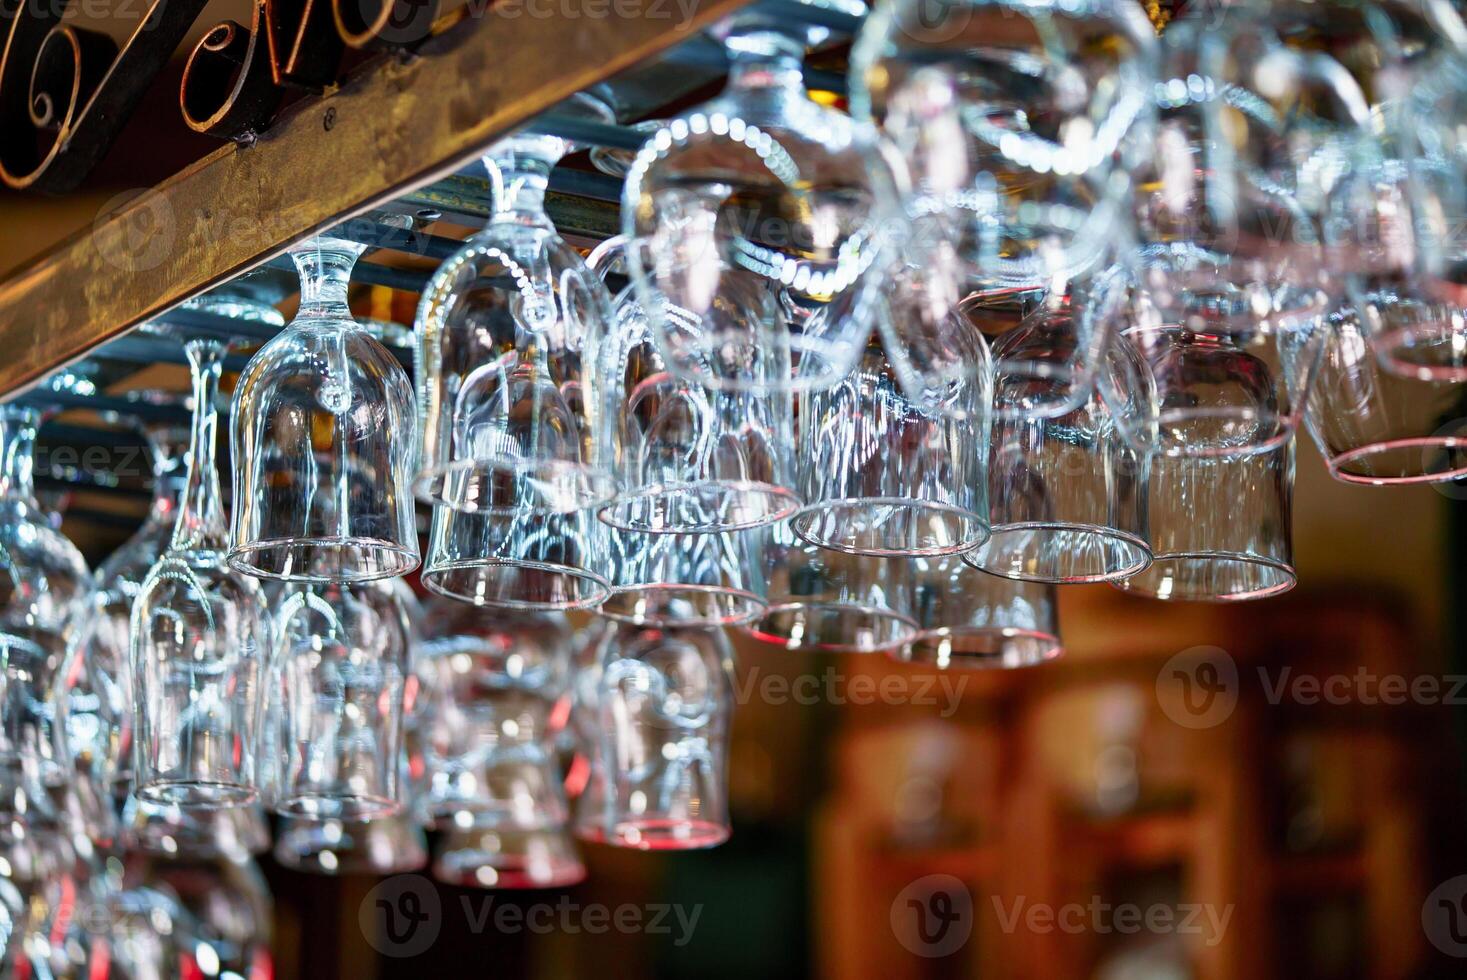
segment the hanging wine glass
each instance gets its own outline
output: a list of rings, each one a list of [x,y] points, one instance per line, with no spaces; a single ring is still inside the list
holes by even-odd
[[[883,348],[905,323],[909,296],[894,292],[883,305],[882,318],[896,321],[874,335],[853,372],[835,388],[801,394],[795,442],[801,493],[808,503],[789,521],[795,533],[812,544],[851,553],[885,557],[960,553],[980,545],[989,535],[985,468],[991,389],[987,368],[989,351],[979,338],[974,353],[984,367],[980,378],[950,385],[938,404],[913,399],[904,392]]]
[[[592,508],[613,496],[614,480],[607,462],[599,458],[595,436],[604,406],[595,369],[610,318],[610,301],[600,281],[556,231],[543,207],[549,172],[572,145],[559,138],[519,132],[491,146],[484,159],[495,193],[492,219],[439,268],[423,294],[418,311],[417,393],[422,448],[415,488],[420,499],[436,505],[422,580],[427,589],[477,604],[546,609],[591,607],[604,599],[609,589],[595,549]],[[609,122],[609,109],[585,96],[564,109]]]
[[[716,29],[731,62],[728,85],[720,97],[666,122],[650,136],[628,171],[622,198],[622,230],[629,238],[647,241],[648,250],[629,254],[630,275],[670,371],[713,388],[740,390],[770,385],[814,390],[834,385],[848,374],[873,327],[883,268],[877,254],[905,228],[899,204],[899,180],[868,129],[808,97],[802,84],[805,47],[825,41],[828,30],[753,8],[734,14]],[[828,329],[816,337],[772,302],[780,291],[808,309],[826,308]],[[789,350],[796,374],[782,378],[751,377],[747,365]],[[845,0],[804,0],[810,7],[861,16],[865,6]]]
[[[63,775],[54,751],[55,697],[69,643],[73,643],[90,578],[84,559],[74,545],[51,527],[34,496],[33,467],[34,440],[42,416],[36,410],[9,403],[0,407],[0,574],[0,683],[4,689],[0,710],[0,760],[6,800],[19,786],[28,785],[33,792],[58,780]]]
[[[1292,512],[1295,444],[1290,440],[1267,450],[1229,456],[1173,457],[1162,455],[1152,458],[1148,504],[1153,562],[1138,574],[1111,584],[1122,590],[1158,599],[1227,602],[1265,598],[1291,590],[1297,581],[1292,551]]]
[[[882,558],[819,547],[800,538],[786,521],[763,532],[760,546],[769,603],[766,615],[746,629],[756,639],[792,650],[816,650],[834,652],[872,652],[893,650],[909,642],[917,628],[910,609],[910,563],[905,559]]]
[[[65,740],[57,724],[66,717],[57,707],[66,694],[62,670],[80,637],[77,622],[83,611],[89,576],[84,560],[73,544],[50,526],[33,495],[34,442],[40,414],[13,404],[0,406],[0,864],[0,917],[9,909],[12,928],[0,938],[0,972],[7,976],[66,974],[78,943],[84,945],[94,858],[88,834],[105,837],[111,832],[105,814],[91,817],[91,800],[62,754]]]
[[[851,50],[851,113],[880,127],[907,162],[912,184],[907,200],[909,264],[921,268],[923,303],[891,354],[911,393],[978,375],[964,354],[970,318],[990,340],[995,374],[1024,386],[1027,398],[1013,409],[1034,416],[1060,417],[1086,399],[1109,327],[1105,310],[1087,308],[1103,299],[1086,282],[1112,265],[1130,237],[1130,165],[1148,147],[1157,56],[1154,32],[1138,5],[1128,0],[1082,0],[1073,3],[1021,0],[964,0],[932,7],[917,0],[889,0],[876,5]],[[1010,305],[1016,290],[1037,291],[1021,336],[1000,344],[1001,332],[1016,329],[1013,319],[983,315],[989,304]],[[958,305],[981,297],[976,309]]]
[[[773,382],[790,374],[790,364],[769,351],[750,361],[751,391],[723,391],[681,378],[668,371],[635,288],[629,286],[614,298],[612,327],[598,369],[609,410],[600,418],[600,453],[614,465],[619,489],[615,498],[599,510],[600,519],[615,530],[638,535],[639,547],[657,547],[647,534],[703,533],[760,527],[786,517],[798,506],[790,455],[793,402],[790,391],[773,388]],[[648,243],[617,236],[598,245],[587,262],[602,278],[625,270],[628,251],[645,251]],[[759,312],[751,309],[737,315],[753,319]]]
[[[1064,653],[1057,620],[1057,590],[1053,584],[1029,582],[988,575],[950,557],[915,560],[913,610],[921,629],[910,643],[891,654],[897,659],[942,670],[984,668],[1010,669],[1035,665],[1055,659]]]
[[[155,859],[146,875],[158,889],[170,895],[185,914],[179,942],[185,953],[176,967],[181,977],[274,977],[272,950],[273,899],[258,864],[251,859],[215,858]]]
[[[727,839],[730,831],[727,790],[727,754],[733,707],[733,650],[722,630],[656,630],[618,625],[605,632],[600,652],[601,670],[597,699],[604,781],[596,814],[584,807],[577,831],[616,846],[647,850],[677,850],[713,847]]]
[[[279,682],[279,746],[262,764],[273,768],[271,807],[281,814],[317,820],[356,821],[388,816],[400,809],[398,782],[406,678],[410,670],[411,632],[408,610],[396,588],[380,580],[357,585],[304,583],[287,587],[275,603],[272,677]]]
[[[562,617],[542,615],[495,616],[467,604],[435,597],[426,607],[421,669],[428,689],[421,727],[428,785],[418,803],[425,819],[447,833],[434,856],[434,875],[446,882],[502,888],[551,887],[578,882],[585,874],[568,836],[568,811],[553,750],[554,739],[563,725],[570,684],[570,630]]]
[[[1407,296],[1438,315],[1400,318],[1366,315],[1362,322],[1386,371],[1422,381],[1467,381],[1467,330],[1463,324],[1464,299],[1460,289],[1463,215],[1467,215],[1462,180],[1467,175],[1458,134],[1463,97],[1466,26],[1452,4],[1434,0],[1419,3],[1259,4],[1251,6],[1245,36],[1261,33],[1278,49],[1272,60],[1289,67],[1295,76],[1319,76],[1312,86],[1325,94],[1301,103],[1312,111],[1288,117],[1296,156],[1301,158],[1301,195],[1330,204],[1324,228],[1328,250],[1356,308],[1364,311],[1385,291]],[[1311,88],[1273,67],[1267,74],[1289,93]]]
[[[790,514],[795,505],[789,460],[792,399],[788,391],[728,392],[712,390],[672,375],[654,346],[648,323],[630,286],[614,299],[613,322],[599,371],[610,410],[603,415],[598,439],[603,456],[615,463],[621,492],[599,511],[612,591],[598,612],[627,622],[720,625],[746,623],[762,613],[761,578],[743,530]],[[626,240],[619,235],[600,244],[587,262],[603,278],[621,268]]]
[[[285,816],[281,819],[273,854],[278,863],[293,870],[328,875],[358,874],[387,875],[419,870],[428,863],[427,839],[423,831],[405,811],[366,819],[316,818]]]
[[[82,639],[74,645],[72,661],[62,673],[72,694],[58,705],[66,716],[58,726],[66,740],[63,757],[74,759],[79,773],[95,787],[98,798],[110,804],[118,817],[133,787],[134,710],[130,646],[130,613],[149,570],[162,555],[172,537],[186,482],[189,429],[167,423],[141,426],[151,462],[154,498],[141,528],[97,568],[80,625]]]
[[[170,546],[146,577],[132,611],[131,642],[136,720],[137,793],[144,801],[187,810],[249,806],[256,798],[255,776],[264,678],[269,638],[257,580],[229,567],[225,559],[229,544],[215,460],[218,388],[223,345],[216,341],[192,340],[185,347],[194,376],[194,414],[187,481]]]
[[[1364,485],[1396,485],[1451,482],[1467,474],[1467,438],[1457,425],[1467,388],[1461,381],[1419,379],[1387,371],[1373,354],[1367,337],[1392,328],[1387,324],[1369,330],[1361,324],[1358,309],[1347,303],[1331,313],[1326,322],[1326,346],[1319,380],[1306,412],[1306,424],[1335,480]],[[1362,295],[1366,315],[1396,322],[1451,316],[1445,305],[1429,296],[1411,293],[1383,281]]]
[[[963,560],[981,571],[1011,579],[1055,584],[1109,581],[1125,578],[1144,569],[1151,559],[1146,503],[1151,456],[1126,435],[1142,427],[1136,418],[1154,402],[1137,394],[1146,392],[1144,365],[1133,348],[1112,338],[1099,364],[1103,379],[1077,408],[1058,417],[1028,417],[995,409],[988,465],[991,536],[981,547],[963,554]],[[1023,399],[1024,381],[1000,377],[995,384],[995,405]],[[1102,398],[1101,391],[1130,392],[1131,401]]]
[[[403,575],[418,566],[418,551],[411,483],[416,451],[411,380],[392,354],[352,317],[347,301],[350,272],[365,246],[323,234],[290,249],[301,278],[301,305],[290,325],[255,354],[239,378],[232,404],[231,448],[234,462],[233,529],[229,559],[234,568],[261,577],[314,582],[355,582]]]

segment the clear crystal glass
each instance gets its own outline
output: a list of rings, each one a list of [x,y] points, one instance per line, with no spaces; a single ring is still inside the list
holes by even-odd
[[[592,508],[612,498],[615,482],[608,462],[599,458],[595,435],[604,405],[595,368],[611,316],[609,295],[578,254],[559,236],[543,208],[549,170],[572,147],[559,138],[519,133],[493,145],[483,159],[495,192],[493,218],[438,269],[422,296],[418,311],[417,392],[422,448],[415,487],[419,498],[436,505],[422,582],[430,590],[477,604],[546,609],[588,607],[603,600],[609,590],[595,543]],[[571,107],[609,122],[609,109],[581,100]]]
[[[756,377],[765,381],[749,391],[727,391],[708,387],[673,374],[654,342],[654,335],[636,289],[630,285],[614,298],[612,328],[598,369],[609,410],[600,418],[599,449],[615,468],[619,488],[616,497],[598,511],[602,521],[617,531],[658,533],[733,531],[766,525],[790,515],[798,504],[790,455],[793,402],[791,392],[772,387],[774,380],[789,375],[791,365],[774,351],[764,351],[749,364]],[[602,277],[626,268],[626,251],[645,251],[648,243],[618,236],[600,244],[587,261]],[[754,318],[759,312],[751,309],[737,315]]]
[[[649,138],[627,173],[622,202],[623,233],[648,242],[648,251],[629,255],[633,281],[670,371],[713,387],[738,390],[766,386],[770,381],[749,375],[747,363],[789,350],[797,373],[772,383],[805,389],[833,386],[849,373],[873,327],[883,268],[879,254],[904,228],[898,195],[898,181],[870,132],[842,113],[811,100],[804,90],[802,64],[806,45],[823,41],[828,32],[753,9],[735,14],[717,29],[731,62],[727,87],[719,97],[664,123]],[[829,329],[817,336],[800,329],[799,318],[785,315],[772,303],[774,289],[785,289],[797,304],[828,310]],[[811,4],[860,15],[863,5],[830,0]],[[761,314],[748,318],[751,297]]]
[[[602,417],[598,439],[604,458],[614,460],[622,492],[598,512],[612,591],[598,611],[603,615],[641,624],[731,625],[749,622],[763,613],[762,579],[743,528],[759,526],[792,513],[795,503],[790,462],[792,397],[788,391],[729,392],[710,389],[671,375],[652,341],[651,331],[632,287],[615,297],[613,328],[603,349],[600,373],[609,409]],[[599,245],[587,262],[603,277],[621,268],[625,239],[618,236]]]
[[[1151,468],[1149,508],[1153,561],[1145,570],[1112,584],[1123,590],[1159,599],[1226,602],[1265,598],[1291,590],[1297,581],[1292,552],[1292,509],[1294,470],[1294,444],[1291,440],[1266,451],[1223,457],[1154,457]]]
[[[1467,389],[1462,381],[1420,379],[1387,371],[1372,353],[1368,337],[1392,328],[1386,323],[1373,330],[1365,328],[1355,307],[1345,303],[1327,317],[1325,350],[1319,380],[1306,412],[1307,426],[1334,477],[1345,482],[1368,485],[1392,485],[1449,482],[1467,475],[1467,437],[1458,424]],[[1361,296],[1366,316],[1393,322],[1450,316],[1445,306],[1431,297],[1405,291],[1384,281]]]
[[[362,819],[312,818],[288,815],[281,818],[273,851],[274,859],[283,866],[298,871],[329,875],[351,874],[386,875],[415,871],[425,867],[429,859],[426,835],[405,810],[388,815]]]
[[[1109,324],[1102,312],[1085,309],[1092,296],[1085,280],[1108,267],[1131,234],[1129,168],[1140,152],[1148,151],[1157,54],[1154,32],[1139,6],[1129,0],[966,0],[934,6],[915,0],[877,3],[851,51],[851,113],[880,127],[906,161],[912,181],[905,208],[912,228],[904,251],[908,265],[919,270],[925,302],[891,353],[911,392],[978,375],[966,352],[964,316],[982,312],[959,306],[972,296],[1004,297],[1016,288],[1041,290],[1050,312],[1010,344],[999,344],[995,328],[1004,320],[979,322],[991,343],[995,372],[1026,384],[1027,398],[1016,410],[1033,415],[1062,416],[1085,401]]]
[[[134,783],[134,708],[130,644],[131,611],[149,571],[163,554],[172,538],[186,483],[189,429],[168,425],[142,426],[150,457],[153,481],[153,499],[143,525],[96,569],[86,604],[87,614],[79,619],[82,640],[74,645],[74,661],[63,673],[71,685],[71,695],[58,705],[67,715],[60,728],[66,741],[65,757],[73,758],[82,776],[91,782],[99,799],[109,801],[119,815]]]
[[[295,245],[290,251],[301,278],[301,306],[289,326],[254,354],[234,389],[230,446],[234,462],[233,527],[229,561],[239,570],[261,577],[313,582],[355,582],[402,575],[416,568],[419,560],[411,482],[416,452],[412,382],[392,354],[353,318],[346,299],[351,270],[364,246],[323,235]]]
[[[223,344],[196,339],[185,346],[194,375],[194,414],[187,481],[169,548],[148,573],[132,609],[131,648],[134,679],[137,794],[145,801],[186,810],[248,806],[256,799],[256,756],[261,727],[263,683],[269,647],[267,619],[257,580],[227,565],[229,541],[215,460],[218,390]]]
[[[917,631],[910,609],[910,562],[904,559],[887,559],[822,548],[798,538],[786,521],[764,532],[761,548],[770,605],[764,617],[747,629],[754,638],[793,650],[804,649],[837,652],[869,652],[893,650],[907,643]]]
[[[550,887],[579,880],[585,872],[568,841],[569,814],[555,757],[554,740],[564,723],[570,695],[571,639],[569,626],[560,615],[499,614],[438,597],[426,604],[421,662],[426,698],[420,727],[428,787],[418,802],[423,817],[447,833],[434,857],[434,875],[448,882],[503,887]]]
[[[1142,451],[1173,455],[1224,456],[1275,449],[1294,436],[1319,369],[1325,344],[1324,318],[1332,303],[1324,289],[1278,283],[1266,294],[1260,284],[1247,289],[1228,282],[1221,266],[1189,242],[1144,247],[1135,263],[1118,343],[1132,347],[1142,375],[1120,399],[1128,406],[1115,417],[1132,420],[1121,429]],[[1114,397],[1103,383],[1103,394]]]
[[[1055,659],[1064,653],[1057,620],[1057,590],[1053,584],[1022,581],[985,574],[950,556],[914,559],[914,589],[913,608],[920,630],[910,643],[891,654],[898,659],[941,670],[981,668],[1008,669],[1035,665]]]
[[[1060,584],[1108,581],[1133,575],[1149,564],[1147,494],[1150,455],[1125,436],[1136,421],[1118,422],[1125,412],[1150,403],[1137,398],[1118,407],[1101,397],[1101,390],[1137,392],[1146,369],[1133,347],[1111,340],[1100,365],[1103,380],[1079,407],[1059,417],[1031,417],[995,410],[988,466],[991,537],[980,547],[964,554],[963,560],[984,572],[1012,579]],[[1022,400],[1026,382],[1000,376],[995,385],[995,404]]]
[[[711,847],[726,841],[730,831],[727,789],[728,741],[733,709],[733,650],[722,630],[650,629],[618,625],[603,634],[597,717],[605,779],[595,813],[583,806],[577,832],[615,846],[647,850],[678,850]]]
[[[35,435],[42,418],[35,410],[12,404],[0,405],[0,571],[0,652],[3,656],[4,709],[0,723],[0,758],[8,768],[25,756],[53,765],[51,735],[52,690],[90,584],[90,573],[80,553],[68,539],[52,528],[34,496],[33,459]]]
[[[405,690],[412,655],[409,611],[396,588],[380,580],[357,585],[304,583],[287,587],[274,604],[273,679],[279,682],[279,746],[265,764],[273,767],[271,807],[283,815],[344,822],[389,815],[400,809],[399,776]]]
[[[812,544],[855,554],[882,556],[957,554],[980,545],[988,536],[985,466],[991,396],[986,346],[976,347],[984,371],[972,381],[950,385],[944,408],[909,398],[888,361],[881,339],[875,334],[852,373],[835,388],[801,394],[795,446],[801,494],[808,503],[789,521],[795,533]],[[879,336],[901,332],[906,297],[894,296],[882,315],[898,321]]]

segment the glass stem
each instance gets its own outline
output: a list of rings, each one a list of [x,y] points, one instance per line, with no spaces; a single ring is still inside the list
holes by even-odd
[[[760,30],[747,33],[734,33],[725,38],[726,53],[729,60],[728,90],[777,89],[804,97],[803,66],[803,48],[799,41],[774,31]]]
[[[352,316],[347,298],[352,269],[365,248],[355,243],[332,238],[315,238],[291,251],[300,277],[300,308],[291,326],[307,324],[316,319],[330,326],[334,333],[322,366],[320,403],[339,418],[351,409],[353,396],[347,340],[353,331],[361,329]],[[352,471],[348,458],[350,450],[345,439],[338,437],[333,440],[338,475],[344,482]],[[337,513],[336,536],[351,537],[350,515],[346,507]],[[343,500],[349,498],[349,488],[342,486],[337,490]]]
[[[152,426],[144,431],[150,455],[153,481],[153,498],[147,520],[149,524],[169,526],[175,523],[187,482],[187,454],[192,431],[169,426]]]
[[[0,497],[34,502],[34,482],[33,477],[35,436],[41,420],[40,413],[33,409],[15,405],[0,406]]]
[[[171,545],[172,550],[194,550],[204,548],[227,549],[227,525],[223,515],[222,495],[217,467],[215,463],[218,421],[217,399],[225,345],[218,340],[197,339],[188,341],[185,347],[192,373],[194,408],[188,456],[187,473]]]

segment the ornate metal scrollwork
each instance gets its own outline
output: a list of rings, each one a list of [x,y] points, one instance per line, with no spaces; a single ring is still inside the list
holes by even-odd
[[[204,7],[207,0],[155,0],[141,24],[120,48],[104,35],[62,24],[68,0],[0,0],[0,24],[4,24],[4,47],[0,51],[0,181],[12,188],[63,192],[77,186],[103,156]],[[244,140],[266,128],[289,87],[318,91],[336,79],[344,46],[409,48],[431,36],[441,0],[256,0],[249,27],[228,20],[216,25],[191,49],[178,99],[185,123],[193,130],[226,139]]]
[[[0,181],[11,188],[63,192],[76,187],[112,144],[152,82],[205,5],[205,0],[156,0],[134,32],[119,50],[108,37],[61,23],[68,0],[52,4],[6,0],[0,10],[5,25],[4,48],[0,52]]]

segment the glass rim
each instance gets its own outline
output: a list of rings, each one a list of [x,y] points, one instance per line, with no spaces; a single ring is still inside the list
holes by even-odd
[[[428,562],[419,576],[424,588],[439,595],[481,607],[515,609],[531,611],[570,611],[596,608],[610,595],[610,584],[604,576],[587,568],[533,560],[483,557],[479,558]],[[567,603],[509,599],[498,599],[487,601],[443,588],[439,580],[449,574],[474,568],[510,568],[551,573],[579,582],[588,582],[596,588],[588,597]]]
[[[1282,594],[1294,588],[1297,583],[1297,572],[1293,565],[1281,559],[1244,552],[1202,551],[1164,553],[1154,556],[1152,564],[1144,571],[1129,579],[1110,583],[1114,587],[1120,590],[1160,601],[1182,601],[1224,603],[1256,600]],[[1159,590],[1149,587],[1145,581],[1154,573],[1159,574],[1165,570],[1164,566],[1200,561],[1268,569],[1278,576],[1273,583],[1261,587],[1223,593],[1179,593],[1173,590],[1164,595]]]
[[[1257,411],[1241,407],[1218,409],[1173,409],[1159,413],[1156,420],[1158,428],[1180,421],[1184,423],[1210,419],[1232,419],[1255,424],[1272,422],[1276,433],[1264,439],[1229,445],[1213,445],[1205,443],[1179,443],[1159,435],[1152,442],[1136,433],[1134,424],[1120,422],[1112,412],[1117,430],[1134,450],[1144,453],[1152,453],[1170,459],[1235,459],[1264,454],[1281,449],[1296,435],[1303,412],[1303,403],[1297,400],[1291,412]]]
[[[401,801],[385,794],[342,792],[338,793],[322,790],[295,790],[280,794],[270,808],[283,818],[310,823],[316,823],[336,820],[345,823],[355,823],[398,815],[405,809]],[[314,808],[323,808],[339,812],[323,812]]]
[[[825,499],[799,507],[790,517],[789,525],[793,534],[803,541],[816,547],[852,555],[874,557],[937,557],[961,555],[982,546],[991,535],[990,522],[975,511],[949,503],[912,497],[841,497]],[[899,507],[914,513],[932,512],[954,516],[966,523],[976,525],[980,532],[978,536],[951,546],[920,548],[888,548],[858,547],[831,538],[812,536],[806,532],[810,519],[826,511],[848,511],[863,507]]]
[[[756,593],[736,587],[677,583],[646,583],[614,587],[598,609],[597,614],[607,619],[637,627],[670,628],[707,628],[744,626],[756,622],[764,616],[768,608],[768,602]],[[620,611],[613,605],[619,598],[647,594],[678,596],[684,594],[699,596],[714,596],[741,603],[748,609],[746,613],[735,615],[681,617],[668,615],[638,615]]]
[[[1456,382],[1467,381],[1467,348],[1462,351],[1463,362],[1456,365],[1436,365],[1403,359],[1403,352],[1417,348],[1409,341],[1413,338],[1433,336],[1429,333],[1414,329],[1408,325],[1370,336],[1368,342],[1371,352],[1379,361],[1383,369],[1393,375],[1413,380],[1428,382]]]
[[[1153,551],[1143,538],[1134,533],[1100,525],[1060,521],[1028,521],[993,525],[989,541],[983,546],[963,554],[962,560],[977,570],[1000,578],[1045,584],[1089,584],[1122,580],[1143,572],[1153,561]],[[990,569],[980,563],[982,552],[1002,535],[1035,531],[1058,532],[1085,535],[1120,544],[1136,553],[1140,560],[1131,562],[1116,569],[1097,573],[1061,576],[1030,573],[1016,574]]]
[[[167,807],[176,807],[182,810],[197,812],[223,811],[247,807],[259,800],[259,790],[254,786],[242,781],[156,777],[138,782],[135,792],[141,801]],[[180,798],[180,794],[191,789],[216,794],[214,798]]]
[[[1396,476],[1371,476],[1347,472],[1344,467],[1362,459],[1377,455],[1412,449],[1427,449],[1456,450],[1467,449],[1467,437],[1447,436],[1422,436],[1373,441],[1332,455],[1325,452],[1326,464],[1332,478],[1348,484],[1374,486],[1398,486],[1447,483],[1467,475],[1467,463],[1447,469],[1435,470],[1423,467],[1418,471]]]
[[[640,817],[614,820],[610,832],[602,831],[599,842],[619,847],[641,850],[699,850],[716,846],[728,840],[731,832],[728,823],[696,818],[662,818]],[[675,827],[689,827],[698,829],[698,835],[690,838],[681,838],[665,831]],[[644,833],[649,830],[659,831],[650,840]],[[629,839],[629,833],[636,833],[639,839]]]
[[[487,516],[520,516],[538,514],[570,514],[603,504],[614,496],[617,482],[604,468],[577,461],[503,456],[482,456],[426,465],[415,474],[412,484],[413,494],[419,502],[432,507],[442,507],[454,513]],[[542,469],[549,472],[546,482],[573,481],[575,502],[564,506],[464,506],[462,493],[451,495],[448,489],[450,480],[456,478],[460,483],[466,477],[505,474],[518,478]]]
[[[939,669],[1013,670],[1037,666],[1057,659],[1065,654],[1063,642],[1057,634],[1038,629],[992,625],[943,627],[920,631],[894,659],[914,665],[929,666]],[[1034,641],[1043,645],[1037,656],[1025,657],[1022,662],[1010,665],[1004,662],[1004,654],[959,653],[952,655],[950,664],[940,666],[934,658],[918,657],[910,654],[919,646],[950,638],[994,638],[1006,644],[1015,639]]]
[[[760,642],[792,650],[810,649],[827,652],[872,653],[884,652],[905,645],[918,630],[918,623],[908,615],[886,607],[834,600],[824,600],[813,598],[809,601],[789,601],[769,604],[763,617],[743,629],[752,638]],[[801,643],[791,647],[789,636],[768,631],[762,626],[770,617],[798,609],[824,610],[844,615],[856,615],[890,622],[894,626],[907,628],[895,638],[874,646],[861,646],[849,643]]]
[[[253,577],[278,581],[314,584],[356,584],[400,577],[411,573],[421,564],[421,556],[415,541],[411,547],[382,538],[332,536],[328,537],[290,537],[258,540],[232,546],[225,560],[230,569]],[[304,573],[281,571],[278,567],[265,565],[249,558],[282,548],[291,552],[307,548],[348,548],[385,557],[396,557],[395,562],[373,562],[375,570],[366,572],[350,571],[340,568],[334,573]]]
[[[697,534],[744,531],[776,524],[797,512],[803,501],[792,488],[761,481],[710,479],[706,480],[651,484],[616,494],[596,507],[596,517],[603,524],[628,534]],[[636,502],[676,497],[690,493],[702,493],[711,490],[728,497],[759,495],[784,504],[756,519],[727,522],[723,521],[652,528],[639,526],[617,516],[616,511],[623,511]]]

